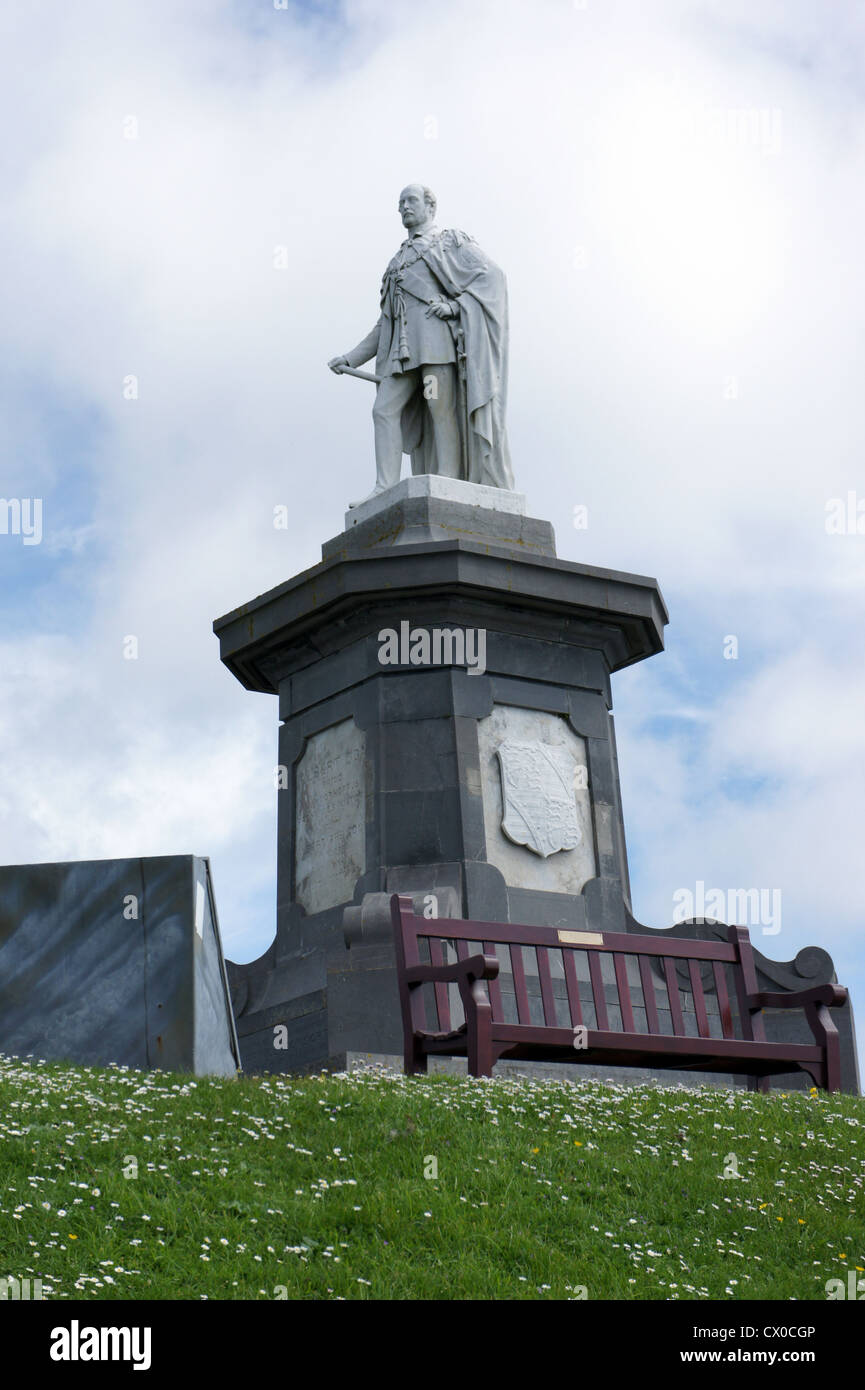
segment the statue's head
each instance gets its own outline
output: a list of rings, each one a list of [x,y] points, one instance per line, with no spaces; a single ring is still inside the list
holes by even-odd
[[[415,183],[408,186],[402,190],[399,199],[399,211],[404,226],[410,229],[434,218],[436,209],[436,198],[431,189],[423,185]]]

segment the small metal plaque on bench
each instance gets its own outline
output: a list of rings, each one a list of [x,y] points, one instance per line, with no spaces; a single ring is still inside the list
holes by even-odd
[[[559,930],[558,935],[560,942],[573,945],[590,945],[594,946],[603,945],[604,939],[602,933]]]

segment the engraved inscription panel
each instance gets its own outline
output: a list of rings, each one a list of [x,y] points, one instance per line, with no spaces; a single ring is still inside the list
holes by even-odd
[[[352,900],[356,880],[365,872],[367,779],[364,735],[351,718],[311,736],[297,767],[296,796],[295,863],[296,899],[308,914],[316,913]]]

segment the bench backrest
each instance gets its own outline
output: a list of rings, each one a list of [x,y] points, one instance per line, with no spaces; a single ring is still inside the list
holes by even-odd
[[[562,929],[540,926],[415,917],[411,898],[393,896],[392,913],[398,956],[406,966],[425,964],[442,965],[477,954],[496,955],[500,964],[499,978],[484,982],[494,1022],[573,1029],[581,1025],[598,1032],[681,1037],[692,1036],[763,1041],[764,1035],[761,1012],[747,1001],[759,989],[747,927],[729,926],[727,942]],[[412,1018],[416,1028],[448,1032],[463,1022],[457,989],[438,982],[412,991]]]

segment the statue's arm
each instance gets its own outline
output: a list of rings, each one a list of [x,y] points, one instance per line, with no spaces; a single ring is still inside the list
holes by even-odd
[[[356,368],[361,366],[377,354],[379,343],[381,316],[371,331],[358,345],[345,355],[349,366]]]

